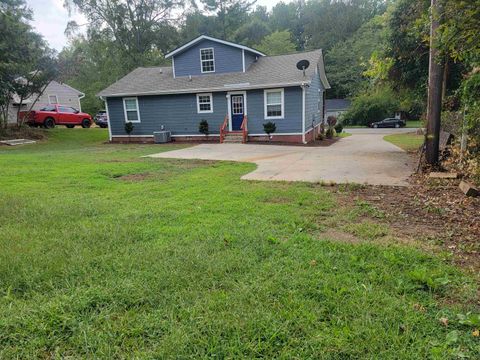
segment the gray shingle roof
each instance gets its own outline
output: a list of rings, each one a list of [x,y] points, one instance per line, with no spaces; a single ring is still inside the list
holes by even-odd
[[[324,88],[330,88],[324,70],[322,50],[276,56],[261,57],[249,67],[246,72],[204,75],[198,76],[173,78],[172,67],[158,67],[138,68],[100,92],[98,96],[106,97],[113,96],[146,95],[202,92],[211,91],[224,91],[282,86],[294,86],[311,80],[317,65]],[[302,72],[296,68],[296,63],[303,59],[309,60],[311,65],[306,71],[305,78]]]
[[[326,108],[327,111],[340,110],[346,110],[350,107],[351,101],[346,99],[327,99],[325,104]]]

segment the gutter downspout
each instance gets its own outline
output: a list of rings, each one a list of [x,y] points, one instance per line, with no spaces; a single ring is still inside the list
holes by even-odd
[[[85,96],[85,95],[83,92],[81,96],[80,94],[78,98],[79,102],[79,109],[80,113],[82,111],[81,108],[81,98],[82,100]]]
[[[110,117],[109,112],[107,99],[101,96],[100,95],[100,99],[105,102],[105,107],[107,114],[107,120],[109,135],[109,142],[113,141],[112,140],[112,133],[110,121]]]
[[[306,89],[308,86],[308,84],[304,83],[303,82],[301,86],[302,90],[302,143],[305,144],[307,143],[305,139],[305,130],[306,124],[305,126],[306,114]]]

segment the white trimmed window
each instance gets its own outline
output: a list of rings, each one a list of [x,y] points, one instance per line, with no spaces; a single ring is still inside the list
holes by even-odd
[[[264,90],[264,115],[265,119],[280,119],[284,118],[284,89],[272,89],[270,90]]]
[[[206,93],[202,94],[197,94],[197,112],[200,113],[212,113],[213,111],[213,98],[211,93]]]
[[[125,122],[139,123],[140,121],[140,116],[138,102],[138,98],[134,97],[130,97],[132,98],[123,98],[124,110],[125,118]]]
[[[58,104],[58,99],[57,95],[48,95],[48,98],[49,104]]]
[[[200,49],[201,69],[201,73],[206,73],[215,72],[214,50],[213,48],[212,48],[203,48],[205,49]]]

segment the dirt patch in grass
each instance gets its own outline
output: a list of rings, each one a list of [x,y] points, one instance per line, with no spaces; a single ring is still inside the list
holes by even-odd
[[[350,233],[334,229],[330,229],[320,234],[320,236],[323,240],[325,238],[333,241],[352,244],[362,243],[365,241],[360,238]]]
[[[480,271],[480,198],[465,197],[458,187],[459,180],[450,180],[433,183],[423,177],[411,178],[411,187],[366,186],[332,186],[331,191],[337,194],[341,204],[350,206],[361,201],[369,204],[383,213],[393,235],[400,238],[409,238],[429,249],[435,248],[448,253],[456,264],[475,272]]]
[[[3,128],[0,129],[0,140],[24,139],[37,140],[43,140],[47,139],[48,135],[47,130],[38,128],[33,128],[25,126],[20,127],[14,126],[10,126],[5,129]]]
[[[290,198],[278,196],[272,196],[274,197],[265,198],[267,199],[263,200],[264,203],[281,204],[287,204],[292,202]]]
[[[117,177],[116,178],[116,179],[124,181],[133,182],[143,181],[147,179],[152,177],[152,174],[148,173],[140,173],[136,174],[130,174]]]

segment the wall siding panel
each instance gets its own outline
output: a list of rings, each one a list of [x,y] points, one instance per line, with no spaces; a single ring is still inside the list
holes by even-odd
[[[176,77],[193,75],[192,76],[215,74],[222,73],[239,72],[243,72],[243,67],[242,50],[238,48],[208,40],[202,40],[182,53],[174,56],[175,68],[175,75]],[[211,73],[202,74],[201,70],[200,51],[203,48],[214,48],[215,72]]]
[[[317,125],[322,121],[321,117],[322,113],[323,103],[323,93],[324,89],[321,83],[320,77],[317,70],[317,73],[313,76],[310,87],[306,91],[306,104],[305,127],[306,131]]]
[[[250,134],[257,134],[264,133],[263,124],[269,121],[275,122],[277,128],[276,133],[300,133],[302,130],[302,91],[300,87],[284,88],[285,114],[284,119],[278,119],[266,120],[264,116],[264,89],[247,91],[248,121],[248,129]]]
[[[228,110],[226,92],[213,93],[213,113],[197,114],[196,94],[187,94],[144,96],[138,97],[141,123],[134,123],[135,128],[131,135],[152,135],[154,131],[160,131],[162,125],[174,135],[201,135],[198,131],[199,122],[203,119],[208,121],[211,134],[218,134]],[[285,118],[272,120],[277,124],[277,134],[284,133],[300,133],[302,129],[302,92],[300,87],[285,88]],[[264,118],[264,90],[249,90],[247,94],[247,109],[249,121],[248,125],[250,134],[263,134],[263,123],[268,122]],[[124,129],[125,120],[122,97],[107,98],[112,135],[126,135]]]
[[[47,87],[42,95],[38,99],[37,103],[34,105],[33,110],[38,110],[49,103],[48,95],[57,95],[58,101],[59,104],[73,107],[79,110],[81,110],[80,100],[77,92],[69,87],[59,83],[53,80]]]
[[[247,51],[245,51],[245,70],[247,71],[251,64],[256,61],[258,55],[252,53]]]

